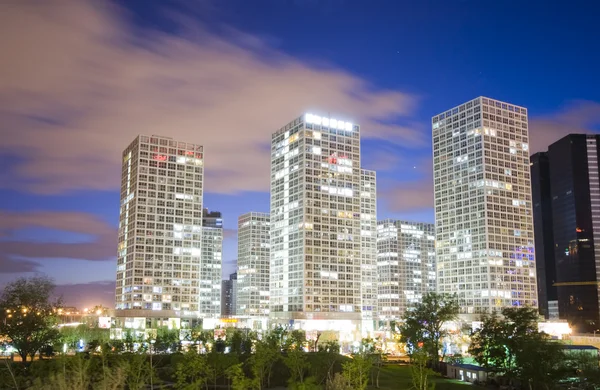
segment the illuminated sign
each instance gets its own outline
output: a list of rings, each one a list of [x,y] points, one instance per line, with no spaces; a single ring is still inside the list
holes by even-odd
[[[158,154],[154,156],[154,160],[161,161],[167,161],[167,156],[165,155],[158,155]]]
[[[341,130],[352,131],[353,127],[352,123],[339,120],[331,118],[323,117],[307,113],[304,118],[306,123],[326,126],[327,127],[339,129]]]

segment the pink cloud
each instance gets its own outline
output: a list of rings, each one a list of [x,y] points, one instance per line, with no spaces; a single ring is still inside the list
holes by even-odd
[[[105,2],[64,0],[44,3],[16,2],[0,15],[4,33],[0,37],[3,54],[0,76],[0,119],[6,132],[0,153],[14,153],[19,156],[3,185],[40,193],[60,193],[77,189],[116,190],[119,184],[121,150],[138,134],[160,134],[205,145],[206,154],[206,189],[212,192],[233,193],[245,190],[266,191],[269,183],[269,155],[265,152],[271,133],[305,111],[326,112],[362,124],[363,137],[383,139],[397,144],[423,146],[428,138],[416,128],[387,124],[394,118],[411,115],[417,103],[417,97],[402,92],[377,90],[365,80],[332,66],[311,65],[272,49],[259,38],[239,32],[229,32],[227,40],[212,34],[188,19],[182,24],[190,33],[186,36],[176,36],[156,31],[135,31],[123,18],[122,9]]]
[[[433,189],[433,185],[430,179],[423,179],[410,182],[402,182],[386,188],[382,189],[379,194],[380,199],[382,200],[386,210],[390,212],[397,212],[420,211],[433,208],[434,202]]]
[[[556,113],[546,116],[534,117],[530,119],[530,140],[532,153],[548,150],[548,146],[566,135],[573,133],[593,133],[598,132],[600,124],[600,103],[587,101],[574,101],[567,105],[561,110]]]
[[[117,229],[97,217],[90,214],[74,212],[29,212],[21,213],[0,211],[0,231],[5,233],[4,241],[0,241],[0,262],[7,267],[0,267],[0,273],[7,269],[24,269],[20,272],[35,271],[37,263],[26,260],[13,260],[17,258],[25,259],[44,258],[63,258],[93,260],[101,261],[113,259],[116,255]],[[87,234],[93,236],[90,242],[67,243],[41,242],[31,242],[10,240],[10,231],[28,227],[42,227],[57,230]]]

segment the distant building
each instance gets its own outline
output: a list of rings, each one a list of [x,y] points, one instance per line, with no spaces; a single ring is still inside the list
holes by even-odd
[[[548,155],[547,151],[534,154],[530,157],[531,167],[532,196],[536,260],[538,297],[540,314],[549,320],[550,316],[549,301],[558,301],[557,288],[553,285],[556,281],[556,268],[554,244],[553,229],[552,202],[550,187],[550,169]]]
[[[238,277],[237,286],[236,315],[244,317],[258,317],[269,318],[269,279],[270,257],[270,218],[268,213],[249,212],[238,217],[238,249],[237,272]]]
[[[482,314],[507,307],[538,306],[530,173],[528,115],[526,108],[484,97],[479,97],[439,113],[432,118],[434,189],[436,232],[437,292],[458,295],[461,318],[476,320]]]
[[[235,316],[235,304],[236,300],[235,297],[236,281],[237,277],[235,273],[230,274],[229,280],[222,280],[221,295],[221,316],[225,317]]]
[[[436,274],[434,224],[402,221],[387,219],[378,222],[377,228],[378,300],[378,314],[381,321],[387,322],[401,319],[407,309],[420,302],[425,294],[436,291]]]
[[[216,318],[221,315],[221,292],[222,260],[223,238],[224,237],[223,224],[221,213],[217,211],[209,212],[207,208],[203,210],[202,241],[201,249],[202,259],[202,266],[200,270],[200,307],[201,315],[205,317]]]
[[[549,300],[548,303],[548,315],[547,319],[552,320],[557,320],[560,318],[559,315],[558,300]]]
[[[600,140],[599,135],[571,134],[550,145],[547,153],[539,155],[547,157],[549,174],[549,185],[544,185],[534,181],[534,196],[541,193],[542,198],[551,199],[552,221],[552,231],[549,230],[544,219],[536,221],[536,234],[544,244],[544,250],[552,245],[555,263],[554,280],[547,275],[552,275],[549,262],[546,266],[547,283],[554,282],[551,290],[548,286],[548,296],[551,301],[550,291],[557,290],[559,317],[568,321],[577,332],[594,332],[600,328],[600,287],[600,180],[598,159]]]
[[[238,292],[237,271],[236,273],[232,273],[229,278],[232,282],[231,297],[231,307],[232,315],[237,315],[237,308],[236,308],[238,297]]]

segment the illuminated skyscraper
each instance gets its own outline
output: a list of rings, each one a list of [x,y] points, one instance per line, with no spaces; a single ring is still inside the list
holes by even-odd
[[[203,211],[202,241],[201,250],[202,261],[200,271],[200,299],[199,303],[200,313],[202,317],[213,318],[219,317],[221,313],[221,286],[223,235],[223,220],[220,212],[216,211],[210,212],[205,208]]]
[[[492,310],[506,307],[530,305],[537,308],[537,297],[529,158],[529,148],[527,108],[483,97],[479,97],[432,117],[436,232],[436,251],[438,292],[458,294],[462,314],[488,313]]]
[[[376,175],[375,171],[361,169],[361,190],[360,194],[361,202],[361,230],[360,234],[361,248],[361,292],[362,306],[361,310],[363,319],[362,328],[363,333],[373,330],[377,319],[378,304],[377,297],[378,282],[377,267],[377,218],[376,205],[377,201],[376,182]]]
[[[421,301],[425,294],[436,291],[436,274],[435,253],[434,224],[409,222],[387,219],[378,222],[377,230],[378,268],[378,311],[379,319],[386,322],[400,320],[408,308]]]
[[[361,206],[360,126],[346,121],[306,114],[290,122],[272,135],[271,152],[271,220],[270,317],[275,322],[294,325],[305,329],[336,330],[348,333],[358,330],[362,319],[363,292],[361,262],[371,262],[371,257],[361,255],[361,209],[369,210],[369,215],[375,215],[375,210],[370,201]],[[374,183],[375,178],[365,171],[365,182]],[[365,316],[372,316],[371,310],[365,310]],[[365,232],[373,227],[366,223]],[[365,289],[365,296],[371,293]],[[375,192],[368,191],[373,197]]]
[[[237,268],[238,272],[236,314],[243,317],[257,317],[268,318],[269,312],[269,286],[270,246],[269,230],[270,220],[268,213],[251,212],[238,217],[238,257]]]
[[[222,241],[222,227],[206,227],[210,232],[203,236],[203,147],[200,145],[176,141],[168,137],[140,135],[123,152],[118,248],[116,297],[116,309],[120,316],[142,317],[147,316],[159,317],[204,318],[220,314],[220,296],[212,293],[220,291],[220,254],[219,233]],[[206,258],[202,254],[202,245],[209,242],[210,252],[205,251]],[[218,280],[212,281],[218,269]]]

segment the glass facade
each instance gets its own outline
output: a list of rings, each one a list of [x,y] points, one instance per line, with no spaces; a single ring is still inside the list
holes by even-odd
[[[244,317],[268,317],[269,311],[269,278],[270,256],[270,218],[268,213],[251,212],[238,217],[238,258],[237,267],[238,271],[237,288],[236,315]]]
[[[552,209],[552,199],[550,191],[550,175],[548,154],[543,152],[534,154],[530,158],[531,170],[532,192],[535,245],[537,272],[537,277],[538,297],[540,313],[548,320],[549,315],[548,301],[557,301],[557,291],[554,285],[556,281],[556,268],[554,252],[553,224]]]
[[[600,324],[599,319],[600,243],[600,178],[598,172],[598,154],[599,136],[579,134],[571,134],[549,146],[548,153],[550,176],[550,191],[552,202],[554,253],[556,264],[556,284],[558,292],[558,307],[560,319],[567,319],[578,332],[596,331]]]
[[[537,307],[536,267],[535,259],[529,159],[529,142],[527,108],[483,97],[479,97],[432,117],[436,235],[436,254],[438,291],[444,293],[457,293],[462,313],[476,315],[505,307],[527,305]]]
[[[416,303],[420,302],[425,294],[436,291],[435,238],[434,240],[435,229],[433,224],[401,221],[387,219],[378,222],[377,229],[377,265],[379,282],[377,295],[380,320],[386,322],[393,320],[400,320],[408,308]]]

